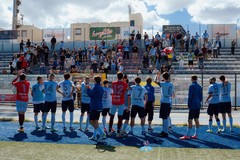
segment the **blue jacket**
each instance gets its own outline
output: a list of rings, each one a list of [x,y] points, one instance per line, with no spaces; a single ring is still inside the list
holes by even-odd
[[[147,91],[148,99],[148,101],[154,102],[155,100],[155,95],[154,94],[155,90],[153,86],[148,84],[145,86],[144,86]]]
[[[87,93],[90,98],[90,110],[94,110],[101,111],[103,110],[102,99],[103,94],[104,92],[103,87],[99,84],[94,84],[96,85],[92,88],[94,89],[89,89],[88,88]]]
[[[193,82],[190,86],[189,88],[188,103],[188,108],[191,109],[200,109],[201,107],[201,103],[203,98],[202,95],[202,88],[197,82]]]

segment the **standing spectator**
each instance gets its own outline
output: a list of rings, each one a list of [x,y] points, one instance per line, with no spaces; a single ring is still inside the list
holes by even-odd
[[[145,31],[144,36],[144,43],[145,45],[145,40],[150,37],[148,35]]]
[[[196,48],[194,52],[194,56],[196,59],[194,60],[197,60],[198,56],[200,52],[200,51],[197,45]]]
[[[151,48],[149,52],[150,58],[150,62],[152,66],[156,65],[154,64],[155,62],[156,50],[157,49],[153,47],[155,46],[151,46]]]
[[[64,41],[61,41],[60,44],[60,50],[61,52],[64,48]]]
[[[231,43],[231,54],[234,54],[236,45],[235,39],[233,39],[233,41]]]
[[[60,70],[63,71],[64,69],[64,65],[66,57],[65,56],[64,52],[62,52],[62,55],[60,57]]]
[[[53,36],[51,40],[51,50],[55,50],[55,45],[57,41],[54,35]],[[61,40],[61,42],[62,42],[62,41]],[[63,48],[63,47],[62,46],[62,48]]]
[[[194,52],[197,41],[196,40],[193,35],[190,41],[191,48],[192,52]]]
[[[136,35],[137,45],[138,43],[138,48],[141,48],[141,33],[140,35],[139,30]]]
[[[111,61],[111,74],[116,74],[116,64],[113,58]]]
[[[217,51],[218,47],[215,41],[212,46],[213,52],[213,58],[218,58],[218,56]]]
[[[156,38],[159,42],[161,38],[161,37],[158,31],[156,35],[155,36],[155,40]]]
[[[186,52],[189,52],[189,38],[187,38],[185,42],[185,46]]]
[[[204,54],[202,53],[201,52],[198,56],[198,61],[199,69],[202,70],[204,69]]]
[[[160,70],[161,68],[161,57],[159,53],[156,53],[155,62],[156,60],[156,66],[157,70]]]
[[[204,44],[207,44],[209,36],[207,32],[207,31],[206,29],[202,36],[203,40],[204,40]]]
[[[43,48],[47,46],[47,45],[45,41],[45,39],[42,39],[41,45]]]
[[[207,44],[207,49],[208,57],[211,58],[212,50],[212,44],[209,40]]]
[[[184,52],[184,45],[185,41],[184,41],[183,37],[182,37],[179,42],[180,44],[180,52]]]
[[[186,34],[186,39],[188,39],[189,41],[191,34],[189,33],[189,29]]]
[[[31,45],[30,39],[27,39],[26,46],[26,47],[30,47]]]
[[[129,44],[127,42],[124,46],[123,50],[124,52],[123,59],[125,59],[125,56],[128,60],[129,58]]]
[[[143,62],[143,68],[148,68],[149,64],[149,60],[148,55],[147,53],[144,53],[143,59],[142,64]]]
[[[216,35],[216,41],[217,39],[219,42],[221,37],[219,32],[217,32]]]
[[[19,45],[20,45],[20,52],[24,52],[24,43],[22,39]]]
[[[198,47],[198,41],[200,37],[197,31],[195,35],[196,44]]]
[[[166,40],[167,38],[166,37],[166,33],[164,31],[162,34],[162,40]]]
[[[48,57],[49,57],[49,53],[48,49],[45,49],[44,55],[45,59],[45,65],[48,66],[49,66],[49,62]]]
[[[98,65],[97,61],[95,59],[91,65],[91,70],[93,70],[93,73],[97,73]]]
[[[217,48],[217,54],[220,55],[221,43],[221,41],[220,40],[216,40]]]
[[[204,43],[201,49],[201,51],[203,55],[204,60],[207,60],[207,47],[206,49],[205,45]]]
[[[188,58],[188,62],[189,70],[193,70],[193,64],[194,54],[191,52],[189,52],[187,56]]]
[[[132,49],[133,55],[133,60],[138,58],[138,48],[136,44],[135,43]]]
[[[148,37],[143,41],[145,42],[145,46],[146,52],[149,52],[149,48],[151,43],[150,39]]]
[[[180,53],[179,62],[179,70],[183,70],[184,62],[184,58],[183,53]]]

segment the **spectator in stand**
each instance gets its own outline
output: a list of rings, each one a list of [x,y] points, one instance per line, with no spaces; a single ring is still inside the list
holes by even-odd
[[[205,44],[203,44],[201,50],[201,52],[205,61],[207,60],[207,47],[206,49]]]
[[[198,56],[198,61],[199,69],[202,70],[204,69],[204,54],[202,53],[201,52]],[[203,43],[203,45],[204,45],[204,44]]]
[[[220,40],[216,40],[217,48],[217,54],[220,55],[221,45],[221,41]]]
[[[64,52],[62,50],[62,53],[60,57],[60,70],[63,71],[64,70],[64,66],[66,58]]]
[[[46,43],[44,38],[43,40],[42,38],[41,47],[45,48],[44,47],[48,45]]]
[[[138,48],[141,48],[141,33],[140,35],[139,30],[136,35],[136,37]]]
[[[155,60],[156,52],[156,48],[153,47],[155,46],[151,46],[151,48],[149,52],[150,59],[150,63],[153,67],[155,64]]]
[[[211,58],[212,54],[211,56],[212,52],[212,43],[209,41],[208,40],[207,47],[208,58]]]
[[[185,36],[186,36],[186,41],[188,39],[189,41],[191,34],[189,32],[189,30],[188,30]]]
[[[166,33],[164,31],[162,34],[162,40],[167,40],[166,35]]]
[[[19,45],[20,45],[20,52],[24,52],[24,45],[25,45],[22,39]]]
[[[189,70],[193,70],[193,66],[194,54],[191,52],[189,52],[187,56],[188,58],[188,62]]]
[[[50,53],[49,53],[48,49],[45,49],[44,55],[45,59],[45,66],[49,66],[49,62],[48,58]]]
[[[152,70],[152,74],[156,74],[160,71],[155,67],[153,71]]]
[[[183,70],[184,64],[184,58],[183,53],[180,53],[179,60],[178,58],[179,62],[179,70]]]
[[[193,35],[190,41],[191,49],[192,52],[194,52],[195,48],[197,42],[194,36]]]
[[[148,68],[149,64],[149,60],[147,52],[144,53],[142,64],[143,62],[143,68]]]
[[[154,54],[156,55],[155,59],[156,61],[156,65],[155,65],[158,71],[159,69],[160,71],[161,65],[161,57],[159,53]]]
[[[58,53],[56,52],[54,52],[52,58],[55,60],[59,59],[58,58]]]
[[[113,58],[111,61],[111,74],[116,74],[116,64]]]
[[[231,43],[231,54],[234,54],[236,45],[235,39],[233,39]]]
[[[51,40],[51,50],[55,50],[55,46],[57,41],[54,35],[53,36]],[[62,42],[62,41],[61,40],[61,42]]]
[[[148,52],[149,52],[150,47],[151,43],[150,39],[149,38],[148,36],[144,41],[145,43],[145,51]]]
[[[128,60],[129,58],[129,50],[130,52],[129,48],[129,44],[127,43],[125,43],[123,50],[124,52],[123,59],[127,58]]]
[[[213,58],[218,58],[218,52],[217,54],[218,47],[216,42],[214,42],[212,46],[213,52]]]
[[[26,72],[27,72],[28,64],[27,60],[24,58],[21,63],[21,69],[22,69]]]
[[[195,37],[196,42],[196,46],[198,46],[199,39],[200,37],[198,33],[199,32],[196,32]]]
[[[216,35],[216,41],[217,39],[219,42],[221,37],[219,32],[217,32]]]
[[[119,63],[118,70],[118,72],[123,72],[124,71],[124,67],[123,67],[122,63]]]
[[[145,31],[144,36],[144,44],[146,47],[146,39],[150,37],[148,35]]]
[[[134,60],[138,58],[138,48],[136,44],[135,43],[132,49],[133,54],[133,58],[132,59]]]
[[[86,57],[88,57],[87,48],[85,46],[84,49],[82,51],[82,60],[83,62],[87,62],[88,58]]]
[[[186,52],[189,52],[189,38],[187,38],[185,42],[185,46]]]
[[[183,35],[179,42],[180,44],[180,52],[184,52],[184,48],[185,40],[184,42]]]
[[[97,73],[98,71],[98,64],[96,60],[95,59],[91,65],[91,70],[93,70],[93,73]]]
[[[171,45],[173,48],[174,49],[176,45],[176,41],[174,36],[172,36],[171,41]]]
[[[200,51],[197,45],[196,48],[194,52],[195,61],[196,60],[198,60],[198,55],[200,52]]]
[[[161,37],[158,31],[156,35],[155,34],[155,39],[159,41],[161,40]]]
[[[180,42],[184,37],[183,37],[183,34],[180,32],[177,35],[176,38],[179,41],[179,44]],[[180,44],[180,47],[181,47],[181,44]],[[183,46],[185,46],[183,45]],[[184,47],[183,48],[184,48]]]
[[[14,66],[12,61],[10,61],[9,64],[10,74],[13,74],[15,70],[16,64],[15,62]]]
[[[62,51],[64,49],[65,45],[64,46],[64,41],[61,41],[60,44],[60,51]]]
[[[41,63],[40,68],[39,72],[40,70],[40,74],[46,74],[47,73],[47,69],[45,65],[43,64],[45,63]]]
[[[153,67],[150,65],[148,72],[148,74],[152,74],[153,72]]]
[[[31,45],[30,39],[27,39],[26,46],[26,47],[30,47]]]
[[[204,40],[204,44],[207,44],[209,36],[207,32],[207,31],[206,29],[202,36],[203,40]]]

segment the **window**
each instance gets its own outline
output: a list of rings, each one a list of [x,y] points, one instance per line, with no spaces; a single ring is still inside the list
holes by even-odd
[[[22,30],[21,33],[21,37],[27,37],[27,30]]]
[[[130,20],[130,26],[135,26],[135,21],[134,20]]]
[[[81,28],[76,28],[75,31],[75,35],[81,35]]]

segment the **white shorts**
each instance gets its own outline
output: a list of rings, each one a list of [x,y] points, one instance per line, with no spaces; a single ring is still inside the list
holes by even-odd
[[[28,104],[28,102],[18,101],[16,101],[16,106],[17,112],[26,112]]]
[[[124,112],[125,106],[123,105],[112,105],[112,107],[110,109],[110,113],[111,115],[115,115],[115,114],[118,110],[118,115],[122,116]]]

